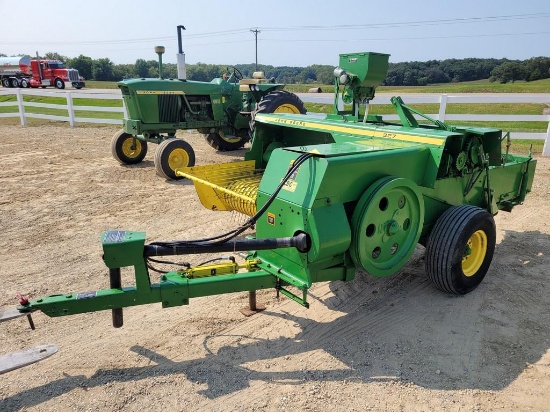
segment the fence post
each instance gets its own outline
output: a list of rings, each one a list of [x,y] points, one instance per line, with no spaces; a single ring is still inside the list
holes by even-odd
[[[23,99],[22,93],[21,89],[17,88],[16,91],[18,106],[20,117],[21,125],[26,127],[27,123]]]
[[[446,121],[445,120],[446,109],[447,99],[448,96],[446,94],[442,94],[440,97],[440,106],[438,116],[438,120],[442,122]]]
[[[550,122],[549,120],[548,124],[545,142],[543,148],[542,155],[545,156],[550,156]]]
[[[75,126],[75,116],[72,97],[72,92],[68,91],[66,94],[67,104],[69,119],[70,126],[73,127]]]

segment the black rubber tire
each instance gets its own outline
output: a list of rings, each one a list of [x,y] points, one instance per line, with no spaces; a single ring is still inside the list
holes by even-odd
[[[252,113],[251,119],[249,123],[249,132],[250,138],[252,138],[255,126],[255,116],[260,113],[267,114],[277,112],[282,106],[286,106],[292,109],[293,112],[297,114],[306,114],[307,111],[302,101],[296,94],[283,90],[276,90],[265,95],[257,105],[256,109]]]
[[[430,234],[426,249],[425,263],[428,276],[438,289],[452,294],[461,295],[468,293],[477,287],[486,275],[493,257],[496,241],[496,226],[492,215],[484,209],[470,205],[462,205],[449,208],[439,217]],[[463,259],[466,255],[467,243],[475,233],[484,234],[485,238],[484,245],[485,253],[478,268],[468,276],[463,271]]]
[[[29,88],[30,86],[29,82],[27,81],[29,80],[22,78],[24,79],[21,79],[20,83],[20,87],[23,88]]]
[[[13,88],[19,87],[20,84],[18,79],[16,78],[12,78],[11,81],[11,87],[15,87]]]
[[[7,88],[11,87],[11,83],[9,78],[3,78],[2,81],[2,86]]]
[[[113,136],[111,143],[111,151],[114,158],[122,164],[136,164],[142,162],[147,153],[147,142],[145,141],[138,140],[139,145],[135,148],[139,150],[134,153],[128,154],[124,147],[128,148],[128,144],[133,144],[134,137],[123,130],[121,130]]]
[[[170,138],[163,141],[156,150],[154,160],[156,171],[158,175],[167,179],[176,180],[182,179],[183,178],[175,175],[175,168],[184,167],[190,167],[195,165],[195,154],[191,145],[182,139]]]
[[[228,151],[232,151],[237,150],[243,147],[245,143],[249,141],[248,133],[238,133],[235,135],[241,139],[231,142],[225,140],[222,136],[223,132],[221,129],[217,129],[214,133],[207,133],[203,135],[209,145],[215,149],[223,152]]]
[[[63,80],[60,79],[56,79],[54,83],[56,88],[59,89],[63,89],[65,88],[65,84]]]

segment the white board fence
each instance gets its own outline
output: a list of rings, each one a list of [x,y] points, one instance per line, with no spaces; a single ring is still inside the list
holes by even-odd
[[[18,106],[18,112],[6,113],[0,113],[0,118],[11,117],[19,117],[23,126],[27,126],[27,118],[34,118],[61,121],[68,121],[73,128],[78,123],[122,124],[122,120],[117,119],[76,117],[75,111],[110,112],[118,112],[126,116],[125,106],[119,107],[87,106],[81,106],[75,105],[73,99],[77,98],[94,99],[105,99],[122,101],[120,93],[87,93],[71,91],[60,93],[55,91],[18,89],[8,90],[0,90],[0,96],[5,95],[17,95],[17,101],[0,102],[0,106]],[[24,101],[23,95],[29,95],[60,98],[66,98],[66,104],[52,104]],[[45,114],[31,113],[26,112],[25,107],[33,107],[63,110],[67,110],[67,116]]]
[[[126,116],[125,107],[76,106],[73,102],[74,98],[122,100],[119,90],[112,93],[89,93],[69,91],[62,93],[55,91],[49,91],[22,89],[0,90],[0,95],[17,95],[17,101],[5,102],[0,102],[0,106],[18,106],[18,112],[6,113],[0,113],[0,118],[7,117],[20,117],[21,124],[25,126],[28,118],[36,118],[63,121],[68,121],[73,128],[77,123],[96,123],[121,124],[121,120],[113,119],[89,118],[76,117],[75,111],[120,112]],[[441,121],[495,121],[504,122],[511,121],[516,122],[529,121],[544,122],[548,123],[546,133],[510,132],[511,139],[534,139],[545,140],[542,155],[550,156],[550,115],[526,115],[512,114],[506,115],[484,114],[446,114],[447,104],[458,103],[472,104],[487,103],[550,103],[550,98],[548,94],[498,94],[481,94],[474,93],[459,95],[435,94],[400,94],[406,104],[423,104],[430,103],[440,104],[438,113],[428,115]],[[67,104],[49,104],[24,101],[22,94],[53,97],[66,97]],[[64,116],[26,113],[25,107],[41,107],[67,110],[68,116]],[[316,94],[299,94],[304,102],[331,103],[331,97],[327,95],[323,96]],[[391,94],[379,93],[371,102],[371,104],[390,104]],[[398,120],[398,115],[384,115],[384,119],[391,120]]]

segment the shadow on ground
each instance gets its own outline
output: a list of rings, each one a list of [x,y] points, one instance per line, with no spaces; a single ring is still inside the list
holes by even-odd
[[[131,350],[149,359],[156,364],[144,367],[100,369],[91,377],[70,376],[24,391],[0,401],[0,410],[11,410],[34,406],[79,387],[89,388],[116,382],[136,381],[155,376],[174,375],[208,386],[201,394],[209,398],[215,398],[247,388],[253,380],[277,381],[297,385],[307,381],[353,381],[357,382],[401,381],[432,389],[445,390],[466,389],[499,390],[505,388],[519,376],[527,365],[539,361],[550,346],[550,315],[547,310],[536,311],[532,308],[550,308],[550,292],[547,287],[546,271],[550,264],[550,236],[537,232],[507,232],[502,242],[498,245],[491,268],[484,282],[472,293],[459,297],[447,295],[436,290],[424,275],[423,248],[419,247],[409,264],[398,274],[389,278],[373,278],[358,272],[356,280],[348,283],[335,282],[330,285],[332,294],[324,300],[311,296],[312,300],[320,301],[329,308],[344,313],[338,319],[328,322],[300,317],[286,313],[263,312],[270,322],[299,326],[299,332],[291,338],[285,337],[269,340],[248,336],[234,336],[235,342],[213,351],[216,339],[223,337],[227,341],[228,335],[207,336],[203,342],[208,355],[197,359],[175,362],[143,346],[133,346]],[[321,350],[336,360],[337,368],[311,369],[295,361],[300,355],[314,350]],[[270,357],[278,357],[288,359],[281,370],[253,370],[243,365]]]

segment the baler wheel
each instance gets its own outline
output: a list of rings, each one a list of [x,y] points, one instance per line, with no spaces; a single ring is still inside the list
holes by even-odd
[[[168,179],[181,179],[184,177],[177,176],[175,172],[176,168],[189,167],[194,166],[195,162],[195,154],[191,145],[183,140],[175,138],[170,138],[165,140],[160,144],[155,153],[154,161],[157,174]]]
[[[407,263],[415,248],[420,236],[424,220],[424,204],[422,195],[417,185],[409,179],[389,176],[380,179],[372,184],[361,197],[353,213],[351,222],[352,238],[350,249],[352,259],[356,266],[363,269],[372,275],[381,277],[394,274]]]
[[[232,151],[237,150],[243,147],[245,143],[249,140],[246,134],[244,135],[237,133],[235,135],[231,135],[227,133],[221,128],[215,130],[215,132],[203,134],[208,144],[215,149],[221,151]]]
[[[437,288],[448,293],[459,295],[466,294],[478,286],[485,276],[491,263],[496,243],[496,229],[493,217],[489,212],[476,206],[468,205],[459,205],[448,209],[438,219],[429,237],[426,252],[425,262],[428,275]]]
[[[255,126],[255,116],[258,114],[283,113],[298,114],[306,114],[307,111],[302,101],[296,94],[283,90],[276,90],[265,95],[258,104],[256,110],[252,112],[251,120],[249,123],[249,130],[250,136],[252,139]]]
[[[124,132],[124,130],[121,130],[113,136],[111,144],[111,149],[113,157],[122,164],[136,164],[141,162],[145,157],[147,153],[147,142],[139,140],[130,134]]]

